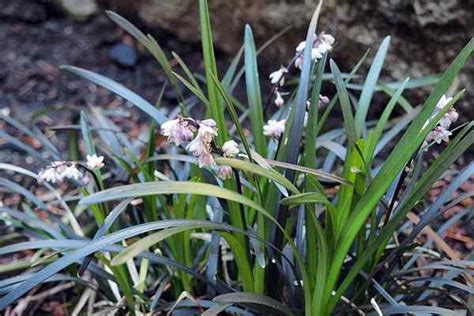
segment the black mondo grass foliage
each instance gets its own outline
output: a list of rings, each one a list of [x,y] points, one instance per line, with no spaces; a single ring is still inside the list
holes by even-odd
[[[452,196],[474,173],[472,162],[459,171],[450,167],[473,144],[473,122],[457,125],[458,114],[453,107],[463,93],[450,90],[453,80],[473,55],[474,39],[469,42],[442,75],[396,82],[382,82],[379,78],[391,39],[385,38],[376,51],[366,75],[359,72],[370,54],[366,53],[350,72],[344,73],[330,57],[335,38],[317,29],[320,2],[310,23],[305,41],[300,44],[292,61],[269,76],[273,87],[270,97],[261,94],[258,61],[258,55],[274,38],[257,50],[250,25],[245,27],[244,44],[223,75],[217,72],[207,0],[199,1],[204,76],[196,75],[177,54],[171,53],[178,66],[174,67],[157,41],[114,12],[106,14],[145,47],[156,59],[168,79],[169,87],[163,87],[154,105],[116,81],[81,68],[65,65],[63,69],[112,91],[150,116],[149,129],[132,139],[98,106],[81,113],[79,123],[61,128],[77,133],[80,137],[70,140],[83,149],[74,160],[67,160],[45,134],[2,113],[0,118],[23,135],[29,135],[40,143],[40,150],[1,130],[0,136],[46,166],[38,172],[0,162],[2,173],[21,175],[30,186],[0,177],[0,186],[21,197],[15,205],[0,205],[0,222],[8,231],[1,239],[0,257],[27,253],[31,256],[0,266],[0,310],[17,313],[27,307],[35,292],[50,291],[69,283],[69,307],[73,314],[124,311],[130,315],[184,311],[207,315],[223,313],[242,315],[425,314],[455,315],[472,312],[473,253],[462,257],[437,239],[453,222],[469,219],[473,213],[467,208],[443,223],[438,220],[445,211],[471,197],[473,192]],[[432,92],[423,104],[413,105],[403,95],[406,90],[430,86]],[[425,198],[432,185],[448,173],[452,180],[433,202]],[[367,115],[377,93],[388,99],[378,120],[368,120]],[[165,88],[176,89],[176,108],[168,112],[159,107]],[[338,128],[325,129],[327,118],[339,108],[342,114]],[[241,82],[248,96],[242,101],[232,95]],[[433,232],[423,245],[415,239],[427,227]],[[331,97],[320,95],[324,87],[334,87],[335,94]],[[398,118],[391,115],[398,107],[402,113]],[[434,156],[432,146],[442,142]]]

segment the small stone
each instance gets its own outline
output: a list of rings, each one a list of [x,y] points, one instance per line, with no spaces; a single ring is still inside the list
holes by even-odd
[[[111,48],[109,52],[109,56],[110,56],[112,60],[123,66],[131,67],[135,65],[137,62],[137,55],[136,51],[134,47],[128,44],[122,43],[118,43]]]

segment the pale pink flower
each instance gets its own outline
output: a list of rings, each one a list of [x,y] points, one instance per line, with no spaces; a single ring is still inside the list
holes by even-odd
[[[198,121],[199,124],[201,125],[201,124],[211,128],[216,128],[217,124],[215,121],[216,120],[210,119],[205,119],[207,120]]]
[[[199,123],[198,136],[201,140],[207,143],[208,143],[212,142],[217,134],[217,130],[216,128],[209,125],[202,123],[205,121],[200,121]]]
[[[439,126],[440,126],[446,129],[449,128],[452,123],[452,122],[449,117],[449,116],[446,115],[446,114],[442,117],[441,118],[439,122],[438,121]]]
[[[221,165],[220,167],[219,165],[218,171],[217,173],[220,178],[224,180],[232,178],[232,174],[233,172],[231,167],[227,165]]]
[[[459,113],[453,108],[452,108],[444,115],[447,116],[449,120],[453,123],[457,121],[459,117]]]
[[[278,138],[282,135],[285,129],[286,120],[284,119],[279,121],[275,120],[269,120],[266,125],[263,126],[263,134],[266,136]]]
[[[211,153],[204,153],[198,157],[198,163],[200,168],[212,166],[214,163],[214,159]]]
[[[188,144],[187,149],[189,151],[196,157],[198,157],[198,162],[200,167],[209,166],[214,165],[214,160],[212,154],[212,143],[217,135],[217,130],[215,121],[211,119],[206,119],[208,120],[198,121],[199,128],[196,137]]]
[[[194,137],[193,133],[194,127],[190,125],[187,121],[180,117],[177,119],[168,121],[162,124],[161,128],[161,132],[163,135],[168,137],[168,142],[170,143],[174,142],[178,146],[184,142],[190,141]]]
[[[269,76],[270,80],[273,85],[278,84],[281,86],[285,85],[284,84],[284,74],[288,72],[287,68],[286,68],[282,66],[276,71],[272,72]]]
[[[439,144],[443,141],[445,142],[449,142],[449,138],[452,134],[450,131],[445,128],[441,126],[436,126],[435,129],[428,134],[425,140],[427,142],[434,141]]]
[[[209,144],[205,142],[204,143],[200,137],[197,137],[191,141],[187,146],[186,149],[190,152],[196,157],[206,154],[210,151]]]
[[[275,91],[276,98],[275,99],[274,104],[278,107],[279,107],[283,106],[285,101],[284,100],[281,93],[277,90],[278,91]]]
[[[319,95],[319,105],[320,107],[324,107],[329,104],[330,100],[327,96],[321,95]]]
[[[313,48],[311,51],[311,58],[313,61],[318,59],[322,58],[323,54],[323,53],[320,49],[316,48]]]
[[[295,68],[300,69],[302,68],[303,62],[303,58],[304,57],[300,56],[296,58],[294,64]]]
[[[91,169],[99,169],[103,167],[104,165],[103,160],[104,162],[104,157],[102,156],[98,156],[95,154],[91,155],[88,155],[86,156],[87,160],[87,167]]]
[[[305,49],[306,41],[301,41],[297,46],[295,50],[296,50],[297,53],[299,53],[303,51]]]
[[[321,58],[327,52],[332,50],[332,46],[335,41],[334,37],[332,35],[321,32],[319,35],[315,36],[311,51],[311,58],[314,62]],[[305,41],[301,41],[296,48],[296,57],[294,65],[295,65],[295,68],[301,69],[303,64],[303,57],[305,46]]]
[[[38,182],[42,182],[45,181],[53,183],[59,182],[63,180],[65,171],[69,162],[65,161],[54,161],[48,166],[40,171],[38,175]]]
[[[449,142],[449,138],[452,134],[450,131],[440,126],[435,127],[435,131],[437,134],[435,139],[433,140],[439,144],[442,141],[447,142],[445,143]]]
[[[188,144],[187,149],[190,152],[196,157],[198,158],[198,163],[201,168],[206,166],[210,166],[214,164],[214,160],[212,154],[211,147],[210,149],[210,144],[205,142],[198,136],[192,141],[192,142]]]
[[[235,157],[240,151],[237,143],[233,140],[228,140],[230,141],[227,141],[223,144],[222,149],[225,157]]]

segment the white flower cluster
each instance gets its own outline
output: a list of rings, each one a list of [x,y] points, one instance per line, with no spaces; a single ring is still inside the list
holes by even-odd
[[[37,178],[39,182],[47,181],[48,182],[54,183],[63,181],[65,178],[68,179],[78,180],[82,178],[83,174],[81,172],[78,167],[79,163],[75,161],[54,161],[48,166],[40,171]],[[101,169],[104,165],[103,161],[104,157],[102,156],[98,156],[96,154],[92,155],[87,155],[87,167],[90,169]]]
[[[319,35],[315,35],[313,44],[311,52],[311,60],[315,61],[322,58],[325,53],[332,50],[332,45],[334,44],[335,40],[332,35],[321,32]],[[296,50],[295,63],[294,61],[295,68],[302,69],[304,58],[304,51],[306,43],[304,40],[297,45]]]
[[[459,117],[459,113],[453,108],[443,115],[439,121],[437,126],[429,133],[423,143],[422,148],[426,148],[429,142],[433,141],[439,144],[442,141],[449,142],[449,138],[452,134],[449,130],[450,126],[457,121]],[[447,105],[452,99],[452,97],[447,97],[443,95],[438,102],[436,106],[436,110],[432,116],[433,117]],[[424,128],[429,123],[429,119],[423,127]]]
[[[189,152],[198,159],[198,163],[200,167],[210,167],[214,165],[213,153],[215,144],[214,143],[215,138],[218,134],[217,125],[213,119],[208,119],[200,121],[197,121],[191,118],[178,117],[178,119],[167,121],[161,127],[161,132],[163,135],[168,137],[168,142],[174,142],[177,146],[185,142],[191,142],[185,147]],[[231,140],[224,143],[222,149],[223,155],[226,157],[233,157],[240,152],[238,145],[235,141]],[[227,166],[220,166],[218,173],[220,177],[225,179],[231,177],[232,173],[232,169]]]
[[[66,178],[77,180],[82,176],[81,172],[77,169],[77,163],[73,162],[63,161],[54,161],[48,166],[42,170],[38,174],[38,181],[41,182],[45,181],[53,183],[59,182]]]
[[[286,120],[284,119],[282,120],[269,120],[266,125],[263,126],[263,134],[266,136],[275,138],[279,138],[284,133],[286,124]]]

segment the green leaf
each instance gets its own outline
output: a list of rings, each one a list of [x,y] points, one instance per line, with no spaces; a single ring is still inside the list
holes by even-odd
[[[304,123],[304,118],[306,111],[306,104],[308,97],[308,92],[311,78],[312,60],[312,50],[319,16],[322,4],[320,0],[312,16],[307,32],[303,57],[303,63],[296,96],[293,105],[292,114],[289,119],[286,130],[284,134],[284,142],[287,142],[286,158],[286,162],[293,164],[297,163],[299,151],[299,147],[301,142]],[[288,179],[292,181],[294,176],[294,172],[290,170],[287,174]]]
[[[239,270],[239,275],[241,279],[244,291],[248,291],[253,292],[254,290],[254,286],[253,282],[254,278],[249,261],[247,259],[247,255],[246,250],[236,237],[230,233],[221,232],[222,237],[226,240],[234,255],[235,262]]]
[[[333,97],[330,102],[327,106],[322,115],[320,121],[319,119],[317,130],[317,131],[318,136],[320,132],[326,121],[336,102],[337,98],[338,97]],[[370,51],[370,49],[368,49],[352,69],[350,73],[346,79],[345,78],[344,83],[347,85],[357,72],[363,64],[367,57]]]
[[[172,55],[181,67],[185,73],[189,81],[197,90],[199,90],[202,95],[204,95],[204,94],[194,76],[191,71],[185,63],[177,53],[173,52],[172,51]]]
[[[173,227],[165,229],[142,238],[136,242],[126,248],[116,256],[113,259],[111,263],[116,266],[123,264],[132,259],[142,252],[147,251],[151,246],[155,245],[169,237],[182,232],[199,228],[207,228],[203,225],[190,224],[188,225],[184,224],[177,227]],[[214,227],[211,222],[209,227]]]
[[[296,186],[295,186],[282,175],[272,168],[268,169],[259,166],[259,165],[249,162],[237,159],[229,158],[221,158],[215,158],[215,160],[218,164],[231,166],[231,167],[251,173],[259,175],[265,177],[282,185],[287,189],[292,192],[296,194],[301,193]]]
[[[362,129],[365,125],[365,121],[369,108],[372,97],[375,91],[378,79],[383,66],[384,61],[390,44],[390,36],[387,36],[382,42],[377,52],[373,61],[370,69],[365,81],[364,86],[359,99],[358,106],[355,117],[355,126],[356,132],[355,136],[359,138],[362,131]]]
[[[252,31],[250,26],[246,24],[245,31],[245,48],[244,52],[245,62],[245,77],[248,103],[250,111],[250,121],[256,149],[261,155],[266,156],[266,141],[263,132],[263,108],[260,87],[255,45]]]
[[[320,203],[330,203],[328,200],[322,193],[318,192],[306,192],[308,193],[303,193],[290,196],[281,200],[280,199],[280,203],[284,205],[297,206],[301,204]]]
[[[0,310],[6,308],[12,303],[31,289],[68,266],[89,255],[95,252],[103,250],[108,246],[118,242],[150,231],[167,228],[175,226],[179,226],[188,222],[187,220],[168,220],[158,222],[146,223],[138,226],[128,227],[117,232],[100,238],[94,241],[86,241],[80,240],[74,241],[80,243],[81,247],[76,250],[57,259],[28,279],[19,284],[0,299]],[[229,231],[233,231],[233,227],[228,227]],[[183,268],[190,272],[190,269],[183,267]],[[177,267],[180,264],[174,263]],[[171,265],[171,260],[167,263]],[[58,242],[56,241],[46,241],[49,242]],[[64,243],[69,241],[60,241]],[[110,252],[110,249],[105,250]]]
[[[87,123],[87,116],[85,112],[81,111],[80,121],[80,125],[82,136],[86,149],[88,155],[91,155],[96,154],[95,146],[93,145],[92,136],[89,127]]]
[[[213,76],[211,76],[215,83],[217,88],[223,99],[225,104],[226,104],[232,119],[236,127],[238,133],[250,160],[252,160],[251,150],[244,132],[238,116],[232,101],[231,96],[227,92],[223,84],[219,82],[217,78]]]
[[[425,103],[422,111],[412,123],[389,156],[362,198],[358,202],[351,216],[347,221],[342,231],[344,233],[339,242],[337,247],[339,251],[335,254],[329,275],[326,294],[328,298],[337,281],[341,266],[357,234],[366,221],[371,212],[401,170],[406,164],[421,144],[429,132],[428,128],[421,131],[427,119],[430,117],[440,98],[446,91],[467,60],[470,58],[474,49],[474,39],[472,39],[460,53],[446,71],[434,89]],[[338,295],[334,296],[332,300],[337,302],[342,293],[338,291]],[[447,105],[446,111],[450,108]],[[330,306],[334,308],[334,304]]]
[[[152,182],[126,185],[109,189],[95,193],[81,200],[80,205],[84,206],[114,200],[132,197],[139,197],[151,195],[166,194],[193,194],[207,196],[212,196],[236,202],[251,207],[265,215],[265,216],[271,220],[275,220],[268,212],[255,202],[244,196],[233,191],[216,186],[204,183],[172,181],[162,181],[160,182]]]
[[[225,122],[224,109],[221,103],[221,100],[218,93],[217,88],[212,79],[212,76],[218,77],[216,62],[215,58],[212,34],[207,0],[199,0],[200,23],[201,31],[201,39],[205,70],[208,96],[210,107],[209,107],[212,118],[216,121],[218,129],[219,129],[218,140],[221,144],[227,140],[227,130]]]
[[[202,101],[205,106],[209,107],[209,100],[206,98],[201,89],[197,88],[191,83],[180,75],[175,72],[173,72],[173,75],[180,81],[197,97]]]
[[[355,125],[349,97],[339,69],[334,61],[331,58],[330,63],[330,67],[333,74],[338,93],[339,100],[343,114],[344,120],[344,129],[347,137],[349,141],[349,147],[356,142],[357,138],[356,129]]]
[[[312,168],[316,168],[316,143],[318,131],[317,129],[318,121],[319,103],[319,99],[322,81],[322,76],[324,72],[326,61],[327,53],[318,63],[316,70],[316,77],[313,83],[311,100],[309,109],[308,114],[307,128],[306,126],[305,137],[304,158],[303,162],[305,166]]]
[[[294,315],[290,309],[286,306],[276,300],[264,295],[252,293],[238,292],[236,293],[231,293],[220,295],[214,298],[213,301],[222,304],[230,303],[240,305],[252,304],[261,305],[270,310],[279,312],[285,315]]]
[[[346,185],[352,185],[350,182],[338,176],[330,174],[318,169],[315,169],[297,165],[283,162],[275,160],[266,159],[265,161],[269,164],[275,167],[279,167],[296,171],[307,174],[313,175],[320,179],[332,182],[340,183]]]
[[[369,138],[367,146],[367,159],[372,159],[377,144],[381,137],[386,124],[394,108],[402,94],[409,79],[408,77],[400,86],[394,94],[385,108],[373,131],[369,134]]]

